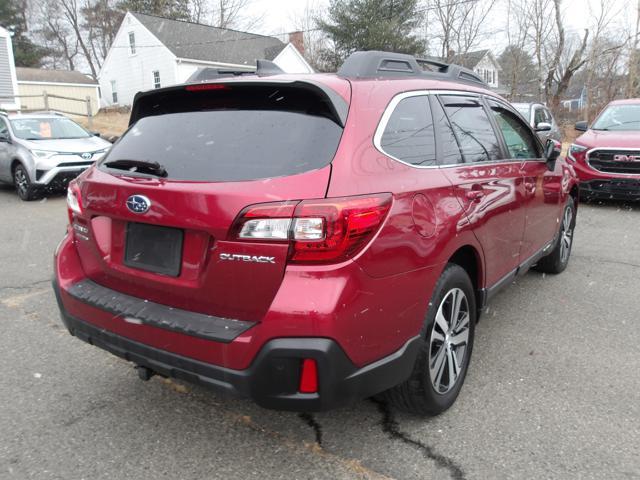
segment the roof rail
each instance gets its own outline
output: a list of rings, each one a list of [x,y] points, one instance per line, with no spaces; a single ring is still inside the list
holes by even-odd
[[[230,77],[236,77],[249,75],[266,76],[281,74],[285,73],[278,65],[271,61],[258,59],[256,62],[256,71],[239,70],[235,70],[212,67],[203,67],[199,68],[187,79],[186,83],[204,82],[221,78]]]
[[[349,56],[337,72],[338,76],[354,78],[378,78],[383,77],[404,78],[419,77],[437,80],[444,80],[451,81],[489,88],[487,84],[473,71],[459,65],[446,63],[431,59],[422,59],[406,54],[378,51],[357,51]]]

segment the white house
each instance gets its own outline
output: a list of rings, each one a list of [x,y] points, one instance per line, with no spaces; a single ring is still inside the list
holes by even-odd
[[[182,83],[200,67],[216,67],[250,71],[255,70],[257,58],[271,60],[288,73],[312,73],[313,70],[293,43],[285,43],[276,38],[143,14],[127,12],[99,73],[98,78],[100,86],[102,105],[131,105],[136,92]]]
[[[499,85],[499,74],[502,69],[501,68],[495,57],[490,50],[485,49],[464,54],[453,55],[452,62],[463,66],[472,70],[477,74],[493,89],[498,89]]]
[[[17,110],[18,107],[15,96],[18,92],[14,59],[12,46],[11,33],[4,28],[0,27],[0,109],[9,110]]]

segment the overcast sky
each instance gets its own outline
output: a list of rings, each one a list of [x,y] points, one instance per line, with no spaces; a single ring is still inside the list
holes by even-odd
[[[327,6],[330,0],[254,0],[251,10],[264,15],[264,20],[259,32],[267,34],[273,34],[290,31],[295,28],[295,18],[303,15],[307,3],[318,6]],[[564,17],[567,24],[567,33],[580,33],[590,25],[593,13],[598,13],[601,0],[563,0]],[[620,12],[620,22],[624,22],[630,25],[634,21],[637,4],[636,0],[607,0],[607,8],[611,11]],[[485,42],[481,47],[500,50],[504,47],[505,39],[497,38],[492,41]],[[500,20],[504,18],[504,13],[496,6],[495,18],[490,21],[497,28],[501,27]],[[502,5],[506,2],[498,0]]]

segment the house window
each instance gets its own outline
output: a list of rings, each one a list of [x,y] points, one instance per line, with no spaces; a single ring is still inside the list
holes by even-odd
[[[119,103],[118,102],[117,85],[115,80],[111,80],[111,84],[112,98],[112,102],[115,104]]]
[[[160,74],[158,70],[152,72],[153,76],[153,86],[156,90],[157,89],[161,87],[160,77]]]
[[[129,40],[130,55],[131,54],[132,55],[136,54],[135,34],[134,32],[129,32],[128,36]]]

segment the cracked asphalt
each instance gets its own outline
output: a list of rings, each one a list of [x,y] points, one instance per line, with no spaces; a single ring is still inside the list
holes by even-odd
[[[68,335],[61,324],[49,282],[52,269],[52,252],[62,236],[66,220],[65,200],[61,195],[30,203],[20,202],[9,187],[0,188],[0,479],[336,479],[369,478],[375,479],[640,478],[640,292],[640,205],[580,205],[572,260],[566,272],[558,276],[529,273],[496,297],[478,326],[471,367],[457,404],[437,418],[420,418],[397,412],[379,401],[366,400],[340,410],[312,415],[264,410],[245,400],[226,397],[194,386],[156,378],[142,383],[129,364]]]

